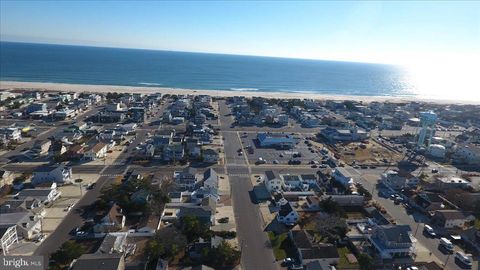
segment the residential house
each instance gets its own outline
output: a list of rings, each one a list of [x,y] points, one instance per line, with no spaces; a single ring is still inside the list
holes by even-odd
[[[164,146],[163,151],[163,160],[166,161],[180,161],[184,159],[185,153],[183,145],[180,143],[174,143]]]
[[[417,186],[419,182],[418,178],[411,175],[405,176],[401,176],[398,172],[394,171],[389,171],[387,172],[382,174],[381,177],[380,182],[388,188],[392,190],[400,190],[406,188],[411,188]]]
[[[320,207],[319,205],[320,201],[318,197],[316,196],[307,196],[305,206],[304,204],[304,208],[308,211],[320,211]]]
[[[128,233],[124,232],[126,233],[107,233],[99,247],[96,251],[95,254],[113,254],[115,253],[122,254],[127,252],[128,246],[127,241],[127,237]]]
[[[42,166],[38,168],[33,172],[32,183],[34,185],[36,185],[47,182],[54,182],[60,184],[64,184],[73,182],[72,175],[72,169],[62,164],[58,165]]]
[[[34,144],[31,150],[31,152],[38,156],[43,156],[48,155],[49,150],[52,144],[50,140],[45,140],[41,141],[37,140]]]
[[[432,224],[440,227],[445,229],[460,228],[464,228],[467,222],[471,220],[462,212],[458,210],[439,210],[435,211],[431,221]]]
[[[7,213],[1,214],[0,223],[0,230],[5,228],[9,228],[16,225],[16,232],[19,239],[21,238],[26,239],[31,239],[37,234],[41,231],[41,224],[40,220],[41,218],[32,213],[28,212],[16,212],[12,213]]]
[[[44,216],[45,212],[45,208],[44,205],[41,200],[40,200],[36,198],[31,198],[27,197],[26,199],[20,200],[7,200],[3,202],[0,206],[0,214],[7,213],[23,212],[27,212],[29,211],[37,215]]]
[[[78,160],[83,158],[85,149],[84,148],[82,144],[75,144],[77,145],[72,145],[64,154],[64,156],[70,160]]]
[[[468,144],[466,145],[461,145],[457,146],[456,152],[454,153],[453,160],[454,162],[461,163],[469,164],[478,166],[480,163],[480,146],[472,144]]]
[[[56,186],[52,187],[54,188],[45,188],[25,189],[21,190],[15,197],[16,199],[21,200],[35,199],[39,201],[40,203],[47,204],[56,200],[57,199],[61,196],[61,192],[57,190]]]
[[[126,219],[125,215],[123,213],[122,209],[115,202],[110,208],[106,215],[101,219],[100,223],[95,224],[94,227],[94,231],[97,232],[111,232],[118,231],[124,228]]]
[[[198,218],[201,223],[209,225],[215,225],[216,202],[210,198],[203,198],[201,205],[181,205],[176,213],[176,217],[180,219],[184,217],[189,216]]]
[[[324,262],[330,264],[338,264],[339,260],[339,254],[336,247],[331,244],[315,243],[311,234],[305,230],[292,230],[288,232],[288,236],[292,243],[296,251],[297,256],[301,265],[305,265],[317,262]]]
[[[196,175],[196,171],[194,168],[188,167],[183,170],[174,172],[174,180],[176,185],[180,188],[184,190],[192,190],[196,188],[194,187],[197,187],[199,180]]]
[[[363,205],[365,201],[365,197],[362,195],[356,195],[350,194],[352,195],[324,195],[320,198],[323,200],[330,199],[335,202],[340,206],[345,207],[359,206],[363,206]]]
[[[71,265],[70,270],[91,270],[95,269],[108,270],[125,270],[125,262],[124,255],[115,253],[111,254],[93,253],[95,254],[82,254],[79,258],[74,260]]]
[[[14,244],[19,242],[18,241],[18,237],[16,229],[17,225],[7,225],[1,226],[0,224],[0,247],[4,256],[6,256],[9,252],[10,247]]]
[[[371,136],[370,135],[367,131],[353,127],[349,129],[341,129],[333,127],[328,127],[322,130],[321,130],[320,134],[326,138],[331,141],[361,141],[369,138]]]
[[[421,211],[426,214],[432,216],[436,210],[442,210],[449,209],[450,205],[448,201],[446,201],[443,197],[438,194],[429,192],[421,192],[411,198],[410,200],[413,206],[414,206]]]
[[[415,246],[415,241],[411,233],[411,229],[409,225],[381,225],[372,227],[372,233],[368,237],[369,241],[382,259],[411,258],[416,253]]]
[[[49,149],[49,153],[48,154],[54,157],[56,157],[60,156],[66,152],[67,150],[67,149],[63,141],[61,140],[53,140],[51,145]]]
[[[13,180],[13,176],[15,176],[10,171],[4,170],[0,170],[0,190],[4,185],[11,184]]]
[[[83,158],[86,160],[95,160],[100,159],[106,157],[107,149],[108,151],[108,146],[106,143],[98,142],[85,151],[84,154]]]
[[[47,111],[47,104],[45,103],[33,102],[28,105],[25,110],[25,113],[28,114],[39,111]]]
[[[191,192],[191,201],[196,202],[201,202],[204,198],[209,198],[217,202],[220,200],[220,196],[217,188],[209,186],[203,186]]]
[[[21,131],[19,128],[13,127],[0,127],[0,137],[4,136],[6,140],[11,141],[20,141],[21,139]]]
[[[442,191],[453,189],[467,189],[471,187],[471,183],[468,181],[460,177],[452,176],[448,176],[450,177],[441,177],[437,178],[434,184],[437,190]]]
[[[340,184],[347,189],[349,189],[353,187],[355,183],[351,174],[345,167],[336,167],[334,171],[332,177],[333,175],[334,180]]]
[[[218,184],[219,178],[215,170],[211,168],[210,168],[206,170],[203,175],[203,179],[202,182],[204,187],[210,187],[218,189]]]
[[[135,231],[142,233],[149,233],[153,235],[154,235],[156,231],[160,228],[161,222],[161,217],[157,215],[153,214],[151,214],[142,217],[138,225],[137,226],[137,230]]]
[[[285,184],[284,183],[281,177],[276,172],[272,171],[266,171],[265,173],[264,182],[265,186],[269,192],[280,191],[282,190]]]
[[[298,221],[299,217],[298,212],[293,209],[291,205],[288,201],[285,201],[280,207],[280,209],[277,215],[277,220],[282,223],[286,225],[291,226],[295,224]]]
[[[219,155],[218,152],[211,148],[206,148],[208,149],[204,149],[202,153],[203,161],[207,163],[217,163],[219,159]]]

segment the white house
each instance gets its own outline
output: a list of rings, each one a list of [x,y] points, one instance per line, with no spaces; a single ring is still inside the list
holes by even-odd
[[[3,252],[4,257],[8,254],[9,249],[13,244],[18,243],[18,237],[16,229],[16,225],[5,225],[4,227],[0,227],[0,246]]]
[[[104,143],[99,142],[94,145],[86,151],[84,153],[84,159],[87,160],[95,160],[100,159],[105,157],[108,149],[108,145]]]
[[[53,188],[45,188],[25,189],[21,190],[15,197],[19,200],[25,200],[29,198],[32,199],[36,199],[40,202],[46,204],[54,201],[61,196],[61,192],[56,190],[56,186]]]
[[[278,191],[282,190],[283,186],[284,188],[284,183],[282,179],[276,172],[270,171],[266,171],[265,174],[264,182],[266,187],[269,192]]]
[[[415,177],[411,176],[409,177],[401,176],[395,171],[389,171],[381,175],[380,183],[393,190],[397,190],[408,187],[414,187],[419,184],[419,179]]]
[[[21,131],[19,128],[11,127],[3,127],[1,128],[0,129],[0,135],[4,135],[6,139],[14,141],[19,141],[21,138]]]
[[[348,189],[352,187],[354,184],[355,183],[352,176],[349,171],[345,169],[347,168],[341,167],[336,167],[334,171],[332,177],[333,175],[334,180],[341,184],[343,186]]]
[[[71,183],[73,181],[72,176],[72,169],[62,164],[57,166],[43,166],[38,168],[33,172],[32,183],[34,185],[36,185],[47,182],[53,182],[61,184]]]
[[[282,223],[289,226],[293,225],[298,221],[299,217],[298,212],[293,209],[291,205],[288,201],[284,201],[282,205],[281,204],[280,209],[277,215],[277,220]]]
[[[375,249],[382,259],[406,258],[410,258],[416,253],[415,244],[416,240],[411,234],[411,229],[409,225],[383,225],[379,226],[372,227],[372,233],[367,236],[369,241]]]
[[[434,224],[445,229],[459,228],[463,228],[465,225],[469,220],[466,215],[462,212],[457,210],[436,210],[432,219],[432,224]]]
[[[25,239],[31,239],[37,234],[41,231],[41,226],[40,217],[37,216],[29,212],[15,212],[13,213],[5,213],[1,214],[0,223],[0,228],[9,228],[16,225],[16,229],[17,237]]]

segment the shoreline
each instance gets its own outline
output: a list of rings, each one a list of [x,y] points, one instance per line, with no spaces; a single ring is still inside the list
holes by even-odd
[[[139,93],[148,94],[153,93],[170,94],[201,95],[203,94],[212,96],[223,97],[243,96],[248,97],[260,97],[282,99],[299,99],[334,100],[354,100],[361,101],[366,103],[375,101],[386,102],[405,102],[418,101],[442,104],[480,104],[480,101],[448,100],[423,98],[418,97],[370,96],[342,95],[309,93],[281,92],[246,91],[195,89],[175,88],[151,86],[126,86],[104,85],[80,84],[58,83],[32,82],[8,81],[0,81],[0,90],[54,91],[86,92],[99,93],[106,93],[110,92],[127,93]]]

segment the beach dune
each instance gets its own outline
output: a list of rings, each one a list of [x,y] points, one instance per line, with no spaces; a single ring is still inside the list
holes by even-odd
[[[449,104],[454,103],[467,104],[465,103],[476,104],[480,104],[480,101],[470,101],[472,102],[449,100],[423,99],[416,97],[411,97],[407,98],[403,97],[367,96],[329,95],[310,93],[297,93],[275,92],[247,91],[210,90],[207,89],[203,90],[176,88],[141,86],[126,86],[104,85],[73,84],[59,83],[31,82],[6,81],[0,81],[0,90],[20,90],[43,91],[58,91],[81,92],[104,93],[112,92],[125,93],[141,93],[148,94],[153,93],[170,94],[201,95],[203,94],[208,95],[222,97],[242,96],[249,97],[259,97],[285,99],[296,99],[301,98],[327,100],[325,99],[336,100],[353,100],[366,102],[379,101],[397,102],[420,101]]]

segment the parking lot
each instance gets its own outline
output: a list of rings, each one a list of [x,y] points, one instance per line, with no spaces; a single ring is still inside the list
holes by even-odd
[[[267,164],[288,164],[290,160],[299,160],[303,165],[308,164],[313,160],[320,161],[322,157],[319,153],[319,147],[314,145],[310,146],[305,143],[305,136],[297,134],[294,136],[298,138],[298,142],[293,149],[261,148],[258,144],[256,137],[258,133],[239,133],[242,141],[242,144],[245,149],[241,150],[246,154],[250,164],[258,162],[260,158],[264,159]],[[253,149],[253,151],[247,149],[249,148]]]

